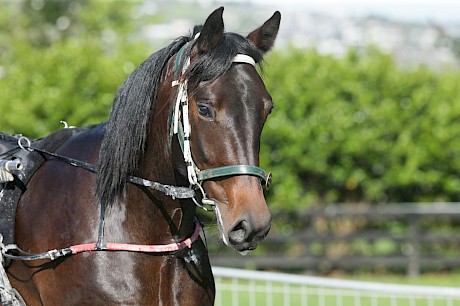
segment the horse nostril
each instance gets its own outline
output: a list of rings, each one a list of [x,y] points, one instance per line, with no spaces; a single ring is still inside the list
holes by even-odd
[[[235,245],[235,244],[239,244],[245,242],[250,232],[250,223],[245,220],[241,220],[243,221],[238,222],[229,233],[228,236],[230,242]]]

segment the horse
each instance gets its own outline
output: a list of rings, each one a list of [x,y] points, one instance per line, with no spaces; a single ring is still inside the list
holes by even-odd
[[[37,151],[47,158],[30,180],[18,204],[16,215],[15,242],[18,247],[11,257],[19,260],[19,246],[26,255],[41,254],[29,261],[13,260],[7,271],[11,284],[21,295],[27,305],[214,305],[215,285],[204,239],[200,235],[201,225],[196,216],[198,207],[214,208],[221,238],[226,245],[242,253],[255,249],[267,234],[271,225],[271,217],[263,192],[263,185],[269,183],[271,176],[259,167],[260,136],[265,122],[273,107],[273,102],[256,68],[274,44],[282,17],[278,11],[264,23],[246,36],[224,31],[223,6],[210,14],[202,26],[196,26],[190,34],[176,39],[167,46],[154,53],[130,74],[117,90],[108,121],[73,133],[54,153],[34,148],[29,140],[22,138],[22,150]]]

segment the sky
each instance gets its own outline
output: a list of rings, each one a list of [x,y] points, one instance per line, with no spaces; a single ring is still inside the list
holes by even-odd
[[[355,15],[359,16],[372,14],[407,21],[418,21],[420,22],[433,21],[445,23],[455,23],[460,24],[460,0],[363,0],[269,0],[251,0],[249,1],[263,5],[280,6],[280,9],[286,9],[298,7],[312,11],[324,12],[336,15]]]

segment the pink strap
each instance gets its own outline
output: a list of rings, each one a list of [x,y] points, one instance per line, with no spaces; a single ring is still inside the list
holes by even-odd
[[[195,230],[192,236],[182,241],[168,244],[164,245],[144,245],[121,243],[107,243],[106,250],[115,251],[128,251],[137,252],[158,253],[171,252],[181,250],[186,247],[191,248],[192,244],[198,239],[201,229],[201,225],[196,221]],[[83,244],[72,246],[70,248],[73,254],[84,252],[96,251],[96,243],[92,243],[88,244]]]

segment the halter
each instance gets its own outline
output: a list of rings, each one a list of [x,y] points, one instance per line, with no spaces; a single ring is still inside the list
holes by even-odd
[[[245,175],[258,176],[267,190],[270,186],[272,178],[272,174],[255,165],[232,165],[202,170],[197,167],[192,156],[190,142],[191,127],[189,119],[189,108],[187,88],[188,88],[188,78],[184,77],[187,70],[190,65],[190,56],[187,56],[182,65],[181,75],[178,74],[182,58],[183,53],[187,45],[184,45],[180,50],[177,55],[175,64],[174,73],[177,79],[172,82],[172,87],[179,86],[173,111],[170,118],[170,142],[171,144],[173,135],[177,135],[187,169],[187,176],[191,187],[195,187],[201,191],[202,195],[201,203],[195,198],[193,198],[195,204],[206,210],[205,205],[215,206],[214,201],[209,199],[201,185],[203,181],[226,176]],[[232,61],[234,63],[240,63],[249,64],[255,67],[256,64],[253,58],[244,54],[237,54]]]

